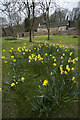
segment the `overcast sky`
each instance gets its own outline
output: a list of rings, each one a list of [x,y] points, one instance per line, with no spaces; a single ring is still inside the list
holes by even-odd
[[[78,4],[78,3],[80,0],[55,0],[57,4],[61,6],[61,7],[68,8],[70,10],[71,10],[79,5]]]

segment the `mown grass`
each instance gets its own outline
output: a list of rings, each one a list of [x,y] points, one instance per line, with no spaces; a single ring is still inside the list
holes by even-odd
[[[16,96],[15,96],[11,89],[9,89],[5,83],[6,82],[8,81],[8,71],[10,71],[9,66],[7,67],[5,63],[3,63],[2,66],[2,71],[3,79],[2,77],[3,83],[3,118],[13,118],[20,117],[20,113],[19,115],[16,113],[19,113],[19,109],[18,107],[21,107],[19,106],[17,107],[16,103],[14,99],[14,97],[18,97]],[[37,114],[34,114],[31,110],[31,105],[30,103],[34,100],[33,97],[33,96],[38,94],[38,86],[37,86],[42,78],[42,76],[34,76],[35,71],[32,70],[34,69],[29,69],[28,64],[27,66],[23,66],[22,70],[23,69],[26,67],[26,73],[25,77],[27,77],[28,81],[24,83],[23,83],[25,87],[26,84],[27,92],[27,96],[26,101],[27,109],[26,113],[22,113],[23,117],[28,117],[26,118],[33,117],[37,117]],[[17,49],[17,47],[23,47],[24,45],[24,43],[26,43],[28,48],[31,48],[32,46],[33,45],[38,44],[34,42],[30,43],[27,41],[23,40],[19,40],[13,41],[15,40],[9,41],[11,40],[7,41],[9,40],[5,41],[3,37],[2,42],[2,49],[3,49],[7,50],[5,51],[5,55],[9,57],[9,51],[12,46],[15,49]],[[55,118],[59,117],[59,113],[63,118],[66,117],[77,117],[78,104],[76,103],[72,103],[67,105],[67,108],[61,108],[61,111],[56,111],[54,115]],[[46,40],[47,36],[42,36],[40,37],[36,39],[35,39],[36,37],[33,39],[38,40]],[[25,104],[23,104],[23,108],[20,112],[23,111],[25,111],[26,108],[25,108]],[[61,40],[60,36],[56,42],[56,36],[55,38],[56,43],[58,40],[58,44],[60,42],[59,39],[60,37],[60,41]],[[66,35],[65,41],[66,40],[66,38],[68,42],[69,41],[69,37],[68,39]],[[77,56],[77,52],[76,50],[75,57]],[[21,91],[23,91],[25,90],[21,88]],[[53,117],[53,114],[50,116]],[[53,40],[50,41],[54,42]],[[72,40],[71,43],[72,45]],[[76,44],[77,46],[77,43]],[[76,66],[77,68],[77,65]]]
[[[36,40],[44,41],[42,40],[46,41],[51,42],[64,44],[71,45],[73,46],[78,45],[78,35],[77,38],[73,38],[73,35],[50,35],[50,40],[47,40],[48,36],[47,38],[47,35],[43,35],[45,36],[36,36],[33,38],[31,39]],[[29,38],[28,37],[28,39],[29,39]]]

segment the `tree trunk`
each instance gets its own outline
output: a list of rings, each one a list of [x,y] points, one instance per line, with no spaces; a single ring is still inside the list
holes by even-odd
[[[6,32],[4,28],[2,28],[2,29],[4,36],[6,36]]]
[[[29,31],[30,38],[30,42],[32,42],[31,37],[31,28]]]
[[[50,40],[50,29],[48,27],[48,40]]]

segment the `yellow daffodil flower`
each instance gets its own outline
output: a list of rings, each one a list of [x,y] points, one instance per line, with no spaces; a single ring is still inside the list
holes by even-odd
[[[4,62],[7,63],[7,61]]]
[[[2,59],[5,59],[5,56],[2,56]]]
[[[14,59],[13,62],[16,62],[16,59]]]
[[[70,57],[73,53],[74,52],[70,52]]]
[[[65,56],[64,52],[63,55],[64,56]]]
[[[25,52],[23,52],[23,55],[25,55]]]
[[[23,77],[21,77],[21,81],[24,82],[25,78]]]
[[[51,75],[53,75],[53,72],[51,72]]]
[[[9,51],[12,52],[12,50]]]
[[[64,71],[65,74],[67,74],[67,71]]]
[[[5,52],[5,49],[3,49],[3,52]]]
[[[46,86],[47,86],[48,82],[48,80],[44,80],[43,85]]]
[[[45,53],[45,56],[47,56],[47,53]]]
[[[72,77],[72,81],[76,80],[75,79],[75,77]]]
[[[53,60],[56,61],[56,59]]]
[[[2,90],[2,88],[0,88],[0,93]]]
[[[14,56],[11,56],[12,59],[14,59]]]
[[[63,56],[61,56],[61,59],[63,59]]]
[[[74,68],[71,68],[71,70],[74,70]]]
[[[54,63],[53,62],[53,66],[56,66],[58,64]]]
[[[52,59],[56,58],[54,57],[53,55]]]
[[[15,83],[18,84],[18,82]]]
[[[11,87],[15,86],[15,83],[13,83],[12,82]]]

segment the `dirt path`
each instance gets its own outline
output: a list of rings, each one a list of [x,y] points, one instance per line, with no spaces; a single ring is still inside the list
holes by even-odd
[[[74,48],[75,50],[80,50],[80,46],[78,46],[76,45],[76,46],[68,45],[68,44],[60,44],[60,43],[55,43],[55,42],[48,42],[49,44],[57,44],[57,45],[61,45],[62,46],[64,45],[65,47]],[[23,40],[29,40],[25,38],[18,38]],[[40,41],[41,42],[45,43],[45,41]],[[35,40],[32,40],[32,41],[35,41]],[[39,40],[38,41],[39,41]]]

